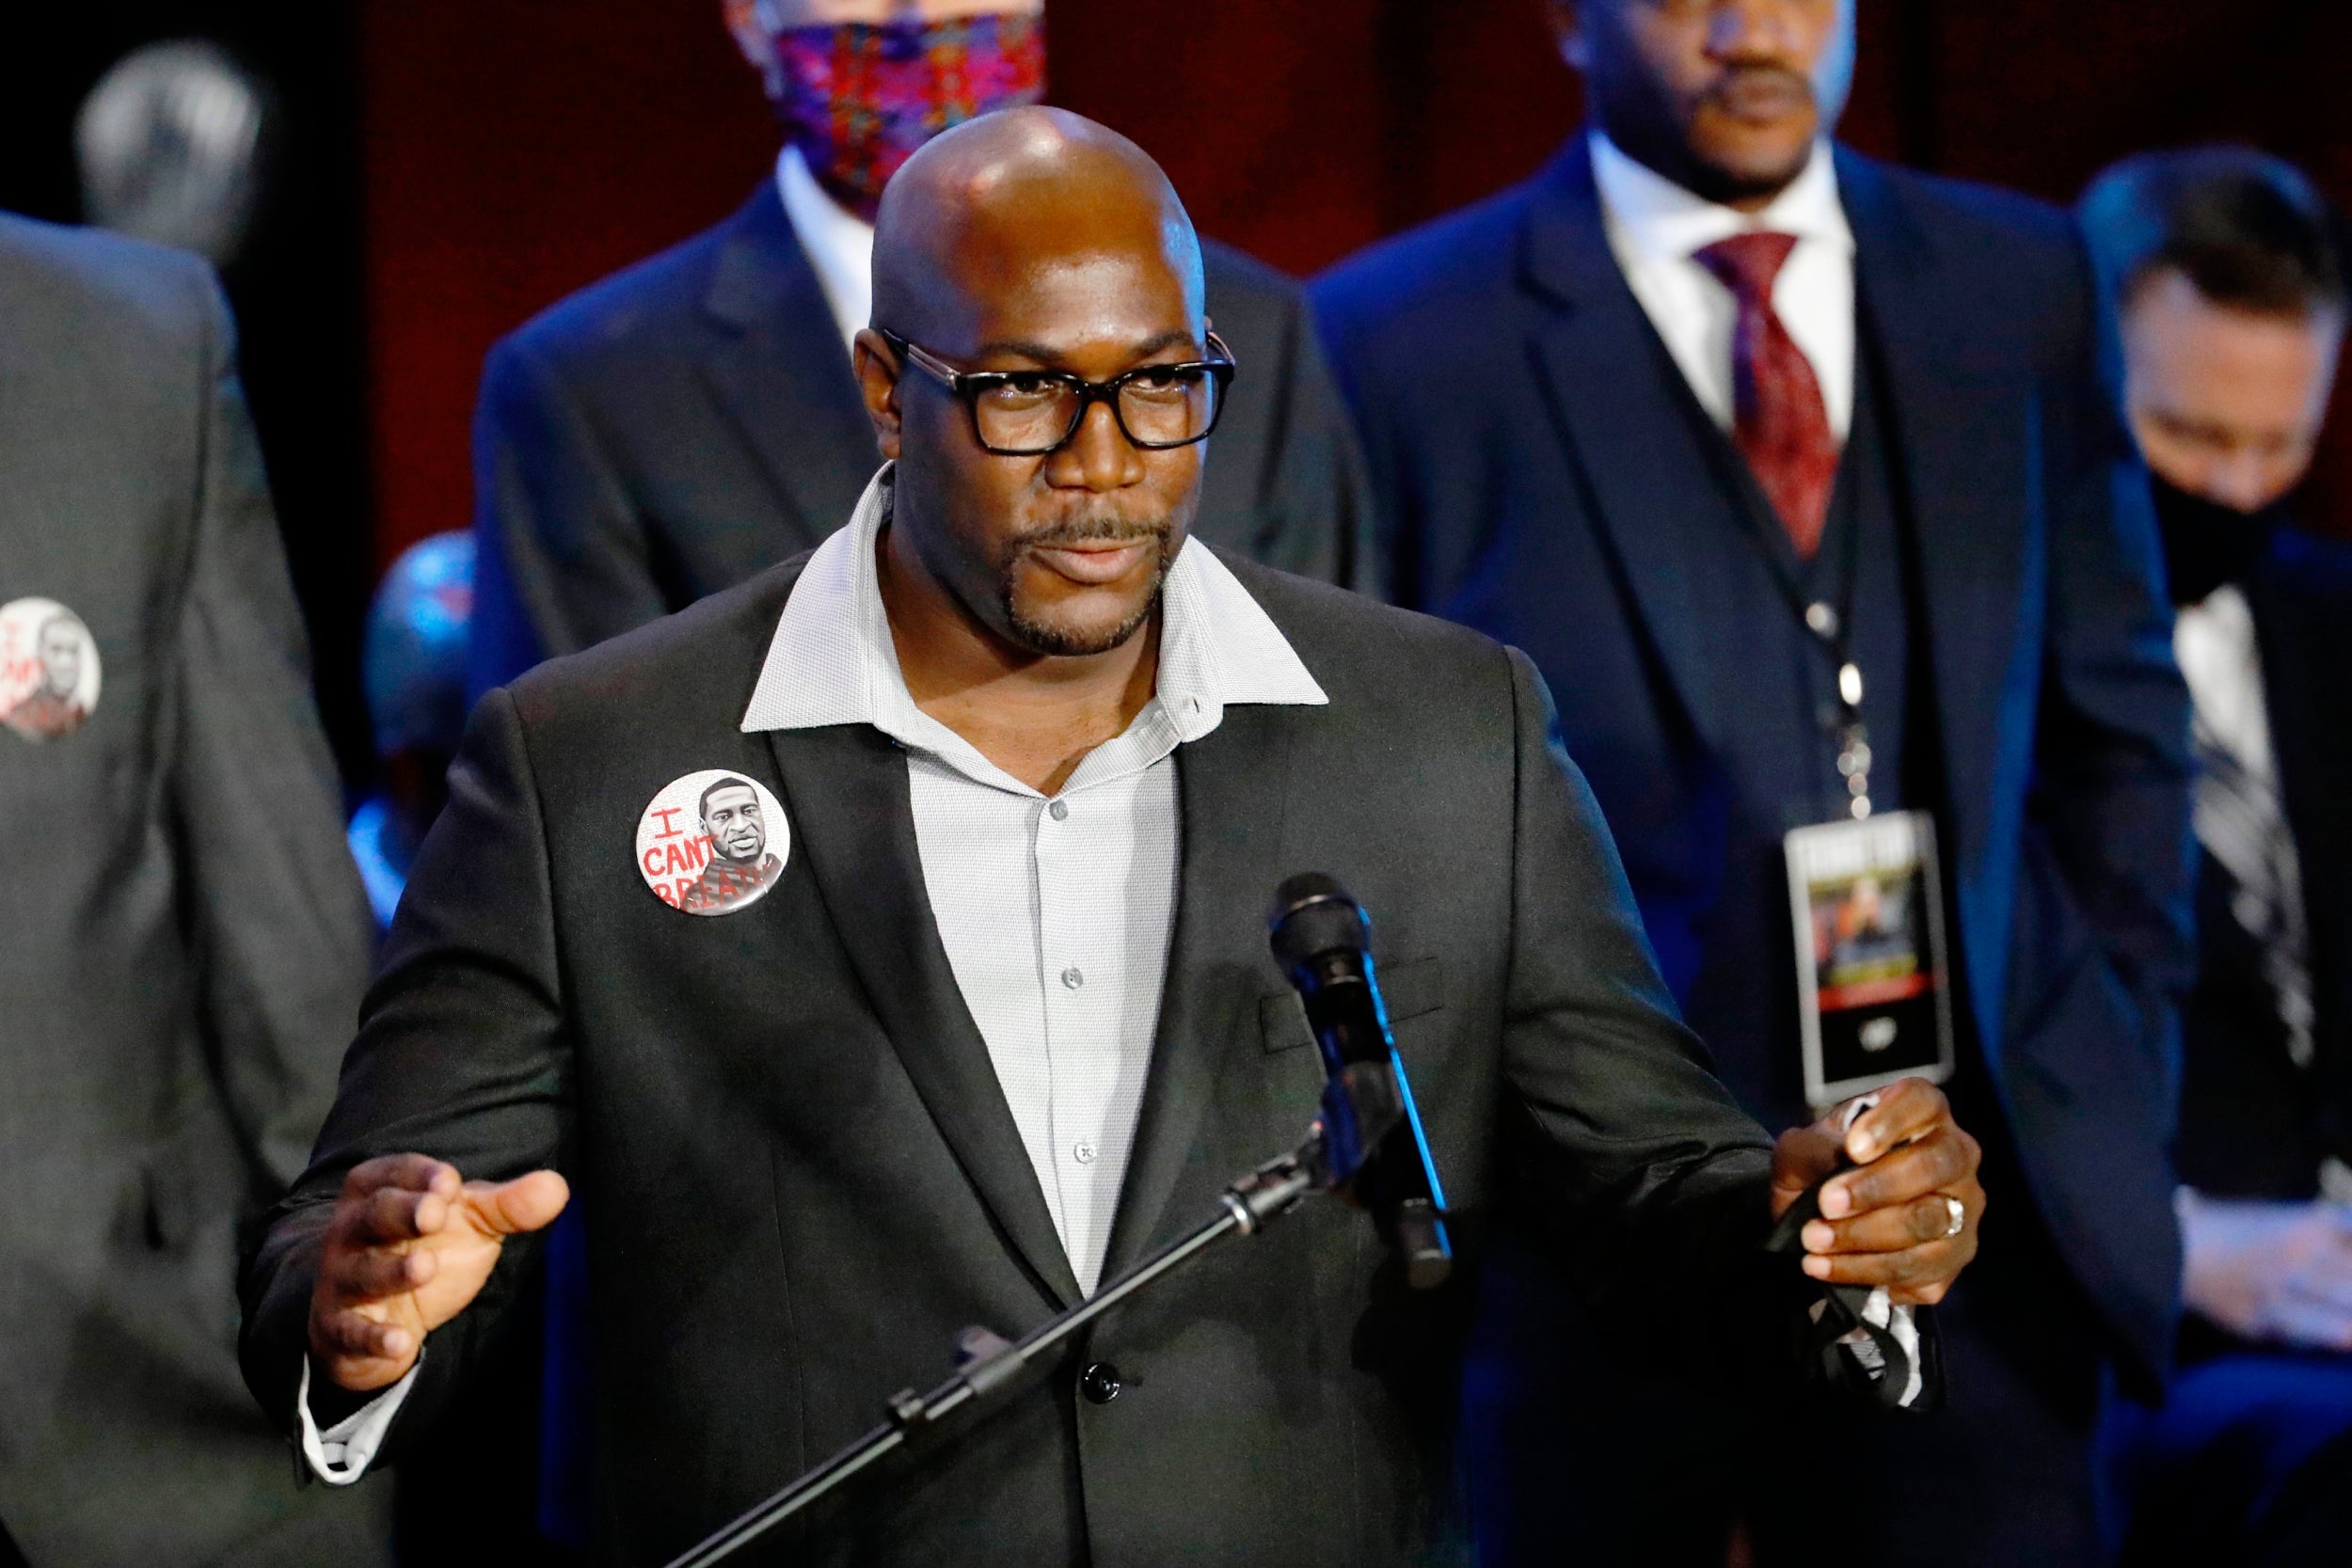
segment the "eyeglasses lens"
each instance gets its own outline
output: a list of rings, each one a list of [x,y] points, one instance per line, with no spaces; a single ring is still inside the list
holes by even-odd
[[[999,451],[1039,452],[1053,450],[1073,431],[1083,393],[1057,377],[1021,377],[988,388],[975,402],[983,443]],[[1120,388],[1117,412],[1130,439],[1148,446],[1178,446],[1199,438],[1213,425],[1216,386],[1210,373],[1194,367],[1172,367],[1126,381]]]

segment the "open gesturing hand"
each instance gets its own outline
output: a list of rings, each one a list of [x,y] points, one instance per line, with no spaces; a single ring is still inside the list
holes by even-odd
[[[462,1182],[456,1167],[420,1153],[381,1156],[354,1167],[347,1177],[329,1225],[309,1316],[309,1343],[312,1358],[336,1385],[351,1391],[370,1391],[396,1383],[414,1365],[427,1334],[469,1306],[485,1283],[508,1235],[539,1229],[553,1221],[569,1198],[565,1180],[551,1169],[535,1171],[503,1183]]]

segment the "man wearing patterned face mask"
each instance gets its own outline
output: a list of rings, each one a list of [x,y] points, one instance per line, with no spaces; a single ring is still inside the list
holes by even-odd
[[[754,0],[748,28],[730,5],[730,21],[749,58],[761,69],[792,148],[819,187],[869,226],[875,220],[883,185],[917,147],[943,129],[993,109],[1039,101],[1044,77],[1041,4],[1006,4],[1001,0],[946,0],[878,22],[864,19],[872,6]],[[787,10],[809,18],[800,25],[787,23]]]
[[[1044,86],[1042,0],[722,0],[724,22],[773,105],[787,138],[773,174],[723,224],[559,304],[495,347],[486,365],[475,432],[479,575],[471,676],[477,693],[551,656],[575,651],[665,614],[816,545],[852,507],[879,461],[851,374],[848,341],[869,322],[871,217],[889,176],[930,135],[991,110],[1038,101]],[[1236,251],[1203,243],[1209,315],[1240,366],[1205,473],[1196,533],[1278,567],[1369,590],[1368,511],[1353,438],[1294,283]]]

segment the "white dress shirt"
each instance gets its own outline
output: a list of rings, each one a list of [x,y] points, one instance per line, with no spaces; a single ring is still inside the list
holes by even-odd
[[[1188,541],[1165,582],[1156,692],[1124,733],[1088,754],[1051,800],[1001,770],[967,740],[914,705],[902,677],[879,588],[874,545],[889,515],[892,468],[883,467],[848,526],[821,545],[792,589],[742,724],[747,732],[867,723],[906,748],[914,828],[930,904],[962,998],[982,1037],[1079,1286],[1090,1294],[1099,1279],[1152,1053],[1182,862],[1175,750],[1214,731],[1234,703],[1321,705],[1328,700],[1269,617],[1206,546]]]
[[[1839,199],[1829,144],[1818,141],[1802,173],[1765,208],[1752,214],[1703,199],[1636,162],[1597,129],[1589,133],[1590,152],[1609,244],[1629,285],[1704,409],[1726,432],[1735,422],[1732,337],[1738,312],[1732,293],[1692,256],[1699,249],[1733,235],[1758,230],[1790,233],[1798,240],[1773,283],[1772,308],[1816,372],[1833,434],[1842,443],[1851,426],[1856,353],[1854,241]]]
[[[782,205],[809,261],[845,345],[853,341],[856,333],[870,322],[872,297],[871,262],[874,228],[837,201],[817,182],[797,145],[787,144],[778,157],[775,178]]]
[[[2199,844],[2229,873],[2235,886],[2232,916],[2262,948],[2265,972],[2279,1008],[2290,1058],[2298,1069],[2310,1066],[2315,1052],[2315,1019],[2299,858],[2284,808],[2270,730],[2257,632],[2249,600],[2237,586],[2226,583],[2175,614],[2175,656],[2192,698],[2192,737],[2201,766],[2194,794],[2193,827]]]

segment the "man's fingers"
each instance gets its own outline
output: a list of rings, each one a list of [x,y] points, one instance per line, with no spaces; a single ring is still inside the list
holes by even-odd
[[[1813,1220],[1804,1227],[1802,1238],[1807,1252],[1820,1254],[1857,1254],[1892,1252],[1950,1238],[1951,1210],[1945,1194],[1937,1193],[1904,1203],[1875,1210],[1843,1221]]]
[[[310,1351],[334,1365],[335,1380],[345,1387],[355,1387],[348,1378],[353,1361],[376,1361],[401,1369],[382,1382],[391,1384],[416,1356],[416,1336],[396,1323],[387,1323],[361,1312],[323,1312],[310,1320]]]
[[[435,1191],[394,1186],[387,1187],[344,1201],[342,1216],[345,1240],[356,1246],[377,1246],[410,1241],[437,1232],[446,1222],[450,1201]]]
[[[376,1301],[405,1293],[430,1281],[438,1271],[439,1259],[428,1249],[367,1248],[345,1251],[330,1257],[324,1267],[336,1299],[352,1304]]]
[[[1949,1106],[1941,1091],[1921,1078],[1905,1078],[1881,1091],[1879,1102],[1858,1118],[1845,1135],[1845,1151],[1858,1164],[1867,1164],[1890,1148],[1923,1136],[1940,1123],[1949,1119]]]
[[[1904,1303],[1925,1298],[1917,1291],[1922,1288],[1947,1284],[1975,1254],[1975,1237],[1970,1232],[1960,1237],[1893,1251],[1846,1254],[1806,1254],[1802,1264],[1806,1276],[1827,1283],[1889,1288]]]
[[[2339,1269],[2316,1267],[2308,1263],[2286,1277],[2282,1292],[2285,1296],[2341,1313],[2352,1314],[2352,1278],[2346,1278]]]
[[[1973,1138],[1957,1128],[1947,1126],[1919,1140],[1900,1147],[1861,1169],[1830,1181],[1823,1189],[1820,1205],[1823,1215],[1833,1220],[1913,1200],[1940,1189],[1956,1190],[1972,1180],[1980,1155]]]
[[[538,1170],[503,1183],[472,1182],[464,1187],[464,1199],[475,1224],[487,1234],[501,1236],[536,1230],[554,1221],[568,1200],[568,1185],[561,1175],[551,1170]]]
[[[2290,1296],[2272,1305],[2264,1325],[2272,1336],[2296,1344],[2341,1351],[2352,1350],[2352,1314],[2342,1307]]]
[[[1772,1211],[1776,1219],[1813,1183],[1837,1167],[1839,1143],[1835,1133],[1820,1125],[1789,1130],[1776,1143],[1772,1166]]]
[[[458,1172],[449,1164],[420,1153],[402,1153],[374,1157],[353,1167],[347,1174],[342,1192],[346,1198],[357,1197],[386,1188],[438,1193],[444,1199],[455,1196],[459,1182]]]

